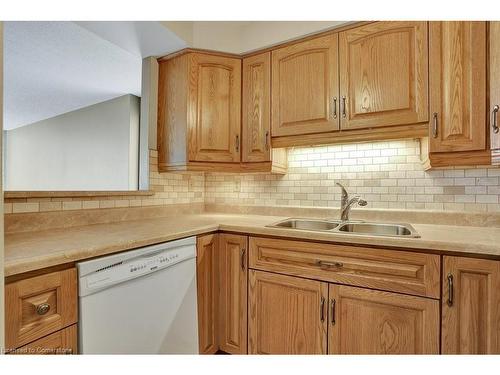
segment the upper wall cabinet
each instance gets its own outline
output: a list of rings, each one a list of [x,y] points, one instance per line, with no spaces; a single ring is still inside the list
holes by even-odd
[[[245,140],[242,140],[241,113],[241,91],[242,79],[241,70],[242,60],[238,56],[230,57],[218,54],[187,51],[176,56],[159,59],[158,106],[158,138],[159,168],[161,172],[182,170],[240,172],[244,171],[255,172],[270,171],[283,174],[286,170],[286,150],[270,150],[269,127],[270,86],[269,61],[259,60],[261,65],[257,64],[255,58],[246,65],[244,130]],[[242,144],[245,148],[245,155],[242,159]],[[252,141],[247,137],[255,137]]]
[[[490,164],[491,160],[490,152],[486,142],[487,138],[487,22],[431,22],[429,39],[430,53],[430,110],[431,116],[429,134],[429,161],[431,166],[442,166],[476,164]]]
[[[242,158],[243,162],[265,162],[271,160],[271,148],[270,146],[271,138],[270,120],[271,122],[270,109],[271,102],[270,99],[271,88],[270,75],[271,63],[270,52],[268,52],[243,59],[243,70],[242,111]]]
[[[239,59],[193,53],[189,55],[190,60],[189,67],[188,116],[188,126],[189,132],[188,137],[192,147],[189,147],[189,161],[240,162],[240,127],[241,63]]]
[[[341,129],[346,130],[428,122],[428,67],[427,22],[376,22],[340,33],[339,40],[340,62],[340,113]]]
[[[272,51],[272,129],[273,137],[327,132],[339,130],[338,107],[338,35],[332,34],[281,48]]]
[[[495,165],[500,163],[500,122],[499,124],[500,116],[500,42],[500,21],[493,21],[488,23],[490,27],[489,32],[489,78],[490,118],[490,132],[492,161]]]

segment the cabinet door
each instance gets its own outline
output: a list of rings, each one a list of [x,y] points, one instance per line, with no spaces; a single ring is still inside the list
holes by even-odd
[[[270,133],[270,66],[271,63],[270,52],[268,52],[243,59],[243,68],[242,72],[243,76],[242,111],[242,162],[265,162],[271,160]]]
[[[327,338],[327,313],[328,283],[252,270],[249,275],[250,284],[249,293],[249,353],[256,354],[326,354]]]
[[[338,34],[333,34],[281,48],[272,51],[272,137],[279,136],[296,135],[327,132],[339,129],[338,116]]]
[[[394,125],[414,124],[428,121],[428,67],[427,22],[377,22],[339,33],[341,116],[341,129],[349,129],[379,127]]]
[[[490,78],[489,76],[490,94],[490,117],[491,150],[500,150],[500,133],[499,129],[500,125],[500,42],[500,21],[489,22],[489,69]],[[499,161],[497,155],[496,164]],[[497,127],[493,127],[495,123]]]
[[[430,123],[430,152],[443,152],[484,150],[486,145],[486,47],[487,43],[486,32],[486,22],[430,22],[430,111],[432,117]]]
[[[218,350],[217,331],[217,312],[218,276],[217,262],[218,246],[218,234],[210,234],[203,236],[197,238],[197,291],[199,346],[199,352],[205,354],[210,354],[214,353]]]
[[[227,234],[220,234],[219,241],[220,267],[220,308],[219,319],[220,349],[228,353],[237,354],[247,354],[247,275],[247,237],[243,236]]]
[[[189,161],[226,162],[240,162],[240,125],[241,77],[241,60],[237,59],[197,53],[192,53],[190,63],[188,112],[189,138]]]
[[[21,354],[25,355],[32,354],[78,354],[77,347],[77,324],[73,325],[32,342],[9,353],[10,354]]]
[[[439,354],[439,301],[425,298],[360,288],[330,284],[329,295],[329,354]]]
[[[500,261],[444,256],[442,315],[442,354],[500,354]]]

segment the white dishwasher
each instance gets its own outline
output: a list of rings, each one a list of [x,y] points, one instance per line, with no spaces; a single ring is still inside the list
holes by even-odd
[[[196,279],[196,237],[183,239],[146,247],[77,264],[79,279],[79,352],[85,354],[198,354],[197,296]]]

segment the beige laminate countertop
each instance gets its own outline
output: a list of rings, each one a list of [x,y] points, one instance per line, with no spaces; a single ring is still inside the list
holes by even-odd
[[[412,224],[422,238],[402,238],[305,231],[288,229],[269,228],[265,226],[286,218],[281,216],[211,213],[202,214],[189,214],[75,227],[32,232],[9,233],[5,235],[5,276],[10,276],[26,272],[153,244],[220,230],[258,235],[277,236],[287,238],[390,247],[402,249],[419,249],[429,252],[439,252],[456,255],[465,255],[500,259],[500,229],[492,227],[473,227],[427,224]]]

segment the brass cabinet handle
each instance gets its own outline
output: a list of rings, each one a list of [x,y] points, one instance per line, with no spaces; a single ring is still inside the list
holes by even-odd
[[[492,112],[491,121],[492,127],[495,134],[499,132],[499,128],[497,122],[498,112],[500,108],[499,105],[495,105],[493,108]]]
[[[447,275],[448,285],[448,297],[447,303],[450,308],[453,304],[453,297],[454,289],[453,280],[453,276],[451,273]]]
[[[266,131],[265,134],[265,149],[268,150],[269,150],[270,146],[269,141],[269,131]]]
[[[245,268],[245,257],[246,249],[243,248],[241,251],[241,268],[244,272]]]
[[[335,317],[336,311],[336,301],[337,300],[333,299],[331,301],[331,324],[334,325],[335,325],[336,321]]]
[[[239,152],[240,141],[239,140],[239,135],[236,135],[235,143],[236,151],[237,152]]]
[[[432,132],[433,138],[437,138],[438,134],[438,114],[439,113],[435,112],[433,114],[433,123]]]
[[[346,118],[347,115],[346,110],[346,96],[343,96],[342,99],[342,117],[345,118]]]
[[[320,312],[320,318],[321,322],[324,322],[325,318],[325,314],[324,310],[325,306],[325,298],[323,297],[321,297]]]
[[[337,97],[334,97],[333,100],[333,119],[337,119]]]
[[[320,260],[317,260],[316,263],[317,266],[324,267],[330,267],[341,268],[343,267],[343,263],[339,262],[328,262]]]
[[[36,313],[41,316],[46,314],[50,309],[50,305],[47,303],[43,303],[41,304],[36,306]]]

